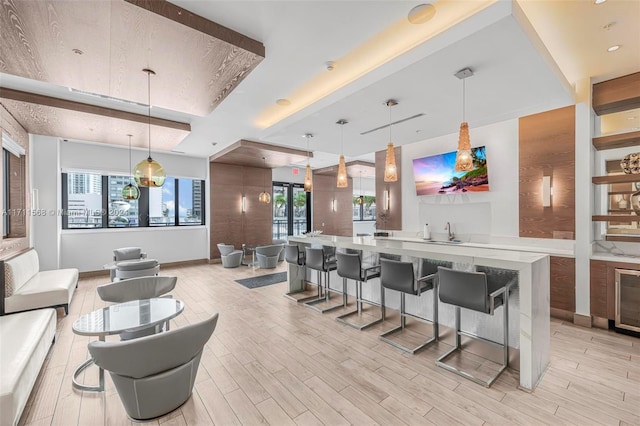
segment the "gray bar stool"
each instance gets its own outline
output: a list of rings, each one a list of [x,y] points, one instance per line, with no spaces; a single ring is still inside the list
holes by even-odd
[[[330,289],[330,272],[337,269],[337,265],[334,257],[335,251],[328,251],[323,248],[315,248],[305,247],[306,267],[317,271],[318,275],[318,283],[319,289],[322,285],[322,275],[325,275],[324,293],[324,297],[320,297],[320,289],[318,298],[314,300],[306,301],[305,305],[318,311],[323,313],[346,306],[345,293],[343,287],[343,301],[341,304],[324,308],[317,307],[316,304],[325,303],[330,301],[330,295],[332,291],[338,291]]]
[[[512,286],[517,283],[517,273],[504,274],[494,277],[483,272],[469,272],[454,270],[438,266],[439,297],[442,302],[455,306],[455,346],[436,360],[437,365],[482,385],[489,387],[508,366],[509,362],[508,327],[508,305],[509,293]],[[488,343],[503,348],[503,362],[498,372],[485,381],[475,377],[471,374],[444,362],[452,354],[461,350],[461,339],[462,335]],[[499,306],[503,306],[503,345],[463,331],[460,325],[460,307],[491,315]]]
[[[381,309],[381,317],[372,321],[361,324],[347,321],[346,318],[356,314],[360,317],[362,314],[362,303],[377,306],[381,304],[362,298],[362,283],[380,276],[380,265],[363,267],[362,261],[360,253],[336,253],[337,259],[337,275],[343,278],[343,301],[346,305],[346,297],[347,279],[351,279],[356,281],[356,310],[346,313],[337,317],[336,320],[342,323],[361,330],[382,321],[382,306]]]
[[[286,244],[284,247],[284,258],[287,263],[303,267],[303,287],[306,287],[306,264],[305,253],[301,251],[298,245],[292,244]],[[317,285],[318,292],[317,296],[295,297],[296,294],[302,293],[306,290],[291,292],[285,294],[288,298],[297,302],[303,302],[321,297],[321,286]]]
[[[438,310],[436,293],[436,275],[432,274],[415,279],[413,263],[381,258],[381,275],[382,295],[384,295],[385,289],[395,290],[401,292],[400,318],[400,326],[386,332],[380,336],[380,339],[392,345],[412,354],[425,347],[431,343],[438,340]],[[433,335],[422,343],[415,347],[409,348],[388,338],[392,334],[405,329],[407,316],[411,317],[423,322],[431,323],[433,326]],[[405,311],[405,297],[407,293],[418,297],[424,292],[429,290],[434,290],[433,315],[433,321],[410,314]],[[383,319],[385,318],[384,296],[382,303]]]

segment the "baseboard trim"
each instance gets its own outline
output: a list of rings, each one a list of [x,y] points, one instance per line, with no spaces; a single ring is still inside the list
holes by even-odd
[[[592,319],[590,315],[588,316],[583,315],[575,313],[573,315],[573,323],[576,325],[588,328],[592,328]]]
[[[160,263],[160,275],[162,275],[163,268],[175,268],[192,266],[206,264],[211,263],[206,258],[198,259],[192,260]],[[104,276],[110,276],[110,270],[98,270],[96,271],[87,271],[79,273],[79,278],[88,278]]]
[[[550,308],[550,316],[554,318],[559,319],[564,321],[573,322],[574,318],[574,313],[572,312],[561,309],[555,308]]]

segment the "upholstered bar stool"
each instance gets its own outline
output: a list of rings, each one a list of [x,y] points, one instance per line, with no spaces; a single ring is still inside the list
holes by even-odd
[[[318,275],[318,285],[322,287],[322,275],[325,275],[324,286],[324,296],[317,299],[305,302],[305,305],[323,313],[346,306],[345,292],[343,287],[343,302],[335,306],[323,307],[315,306],[322,303],[328,303],[330,300],[330,295],[332,291],[338,291],[330,289],[330,272],[337,269],[336,261],[332,258],[331,254],[326,252],[324,248],[315,248],[305,247],[306,264],[307,268],[316,270]]]
[[[299,291],[291,292],[285,294],[286,297],[297,302],[304,302],[313,299],[319,299],[321,296],[321,287],[319,283],[317,287],[318,292],[316,297],[312,295],[308,296],[304,295],[306,288],[306,263],[305,252],[300,250],[300,246],[293,244],[285,244],[284,249],[284,258],[287,263],[303,268],[303,283],[302,285],[303,289]]]
[[[438,266],[439,297],[442,302],[455,306],[455,347],[437,359],[435,364],[482,385],[489,387],[508,366],[509,362],[508,327],[508,305],[509,293],[512,286],[517,283],[517,273],[501,274],[494,277],[483,272],[466,272]],[[480,379],[465,371],[444,362],[451,354],[462,350],[461,343],[461,336],[465,336],[503,348],[503,361],[497,373],[486,381]],[[495,310],[502,305],[503,308],[503,345],[463,331],[460,324],[460,309],[464,308],[490,315],[494,314]]]
[[[336,253],[337,259],[337,275],[343,278],[343,302],[346,306],[347,288],[347,279],[351,279],[356,281],[356,310],[341,315],[336,318],[339,322],[361,330],[382,321],[382,306],[380,317],[372,321],[365,323],[350,322],[346,319],[357,313],[360,318],[362,315],[362,307],[363,303],[376,306],[381,306],[380,304],[363,298],[362,293],[362,283],[366,282],[370,279],[380,277],[380,265],[367,266],[363,266],[361,253],[356,252],[348,253]]]
[[[431,343],[438,340],[438,310],[436,292],[436,275],[432,274],[415,279],[413,263],[381,258],[381,282],[383,296],[386,289],[394,290],[401,293],[400,306],[400,325],[397,327],[386,332],[380,336],[380,339],[392,345],[412,354],[424,348]],[[433,335],[421,343],[414,347],[407,347],[388,338],[393,334],[406,328],[406,317],[411,317],[420,321],[433,324]],[[407,294],[420,297],[421,294],[430,290],[434,290],[433,305],[433,319],[430,320],[405,312],[405,299]],[[384,296],[382,302],[383,318],[385,317]]]

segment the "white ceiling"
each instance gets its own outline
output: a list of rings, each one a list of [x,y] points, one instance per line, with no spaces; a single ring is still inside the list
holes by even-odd
[[[499,0],[481,12],[301,111],[266,129],[259,129],[252,122],[258,114],[326,70],[325,62],[339,58],[396,21],[405,17],[411,8],[423,2],[392,0],[313,1],[309,0],[265,1],[169,0],[181,7],[262,42],[266,48],[266,58],[210,115],[201,117],[154,109],[154,115],[192,122],[192,133],[174,149],[191,155],[208,156],[243,138],[305,149],[303,133],[312,132],[313,167],[323,167],[337,163],[340,135],[336,120],[344,117],[351,122],[344,127],[346,160],[373,159],[370,153],[384,148],[388,138],[386,129],[363,137],[359,132],[386,124],[390,117],[382,101],[394,97],[401,103],[392,110],[393,121],[421,112],[427,115],[393,128],[393,141],[400,145],[456,132],[461,118],[461,83],[452,73],[469,65],[477,74],[467,80],[467,119],[473,127],[565,105],[573,101],[570,85],[583,78],[608,79],[640,70],[640,0],[610,0],[595,6],[591,0],[567,1],[520,0],[522,7],[536,35],[511,1]],[[1,74],[3,86],[86,102],[64,88]],[[616,22],[607,33],[606,43],[597,37],[602,21]],[[623,46],[613,54],[601,50],[610,40]]]

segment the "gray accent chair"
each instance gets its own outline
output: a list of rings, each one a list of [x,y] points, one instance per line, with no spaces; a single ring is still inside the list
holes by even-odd
[[[147,259],[147,254],[142,251],[140,247],[126,247],[113,250],[113,259],[115,263],[115,267],[111,269],[111,280],[122,279],[126,279],[145,276],[151,276],[158,275],[160,267],[159,262],[155,259]]]
[[[235,268],[240,266],[242,262],[244,254],[242,250],[236,250],[234,246],[232,245],[222,243],[218,243],[217,246],[218,250],[220,251],[222,264],[224,268]]]
[[[278,258],[278,262],[281,262],[285,260],[285,252],[284,247],[288,242],[287,240],[283,239],[276,239],[272,241],[272,245],[281,245],[283,248]]]
[[[384,258],[380,258],[381,266],[380,278],[382,287],[382,318],[385,319],[384,295],[386,289],[394,290],[401,293],[400,306],[400,325],[386,332],[380,336],[381,340],[405,351],[413,354],[439,339],[438,312],[436,265],[422,263],[420,270],[421,277],[414,278],[414,266],[412,262],[405,262]],[[407,316],[432,325],[433,335],[414,347],[407,347],[389,338],[393,334],[406,328],[406,320]],[[406,298],[407,294],[420,297],[422,293],[433,289],[433,316],[431,320],[408,313],[405,309]]]
[[[509,365],[508,325],[509,321],[508,311],[509,293],[512,287],[517,284],[518,272],[492,268],[485,268],[486,272],[468,272],[455,270],[438,266],[439,297],[442,302],[455,306],[455,347],[439,357],[436,362],[437,365],[484,386],[489,387]],[[456,352],[462,351],[461,336],[473,338],[503,349],[503,360],[498,371],[487,380],[482,380],[455,366],[445,363],[446,359]],[[496,309],[501,306],[503,310],[503,340],[502,344],[491,341],[461,330],[461,307],[489,315],[493,315]]]
[[[109,372],[127,414],[134,420],[149,420],[167,414],[183,405],[191,396],[204,346],[210,338],[217,324],[218,313],[199,323],[189,325],[170,331],[127,341],[115,342],[92,341],[87,347],[96,365]]]
[[[260,246],[255,248],[259,267],[271,269],[276,268],[281,254],[284,250],[282,245],[269,245],[267,246]]]
[[[101,299],[106,302],[117,303],[122,303],[130,301],[154,298],[163,296],[170,292],[175,288],[177,281],[177,277],[173,276],[151,276],[149,277],[140,277],[118,281],[96,287],[96,291]],[[120,334],[121,340],[127,340],[141,337],[157,333],[161,331],[161,326],[154,326],[142,330],[138,330],[130,332],[124,332]],[[170,329],[168,320],[165,324],[165,330]]]

